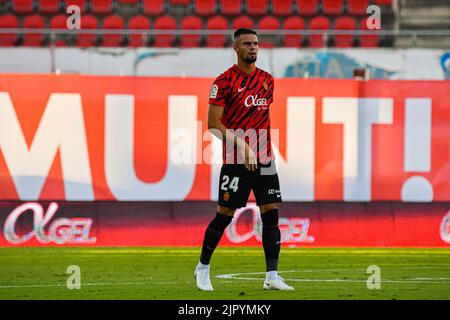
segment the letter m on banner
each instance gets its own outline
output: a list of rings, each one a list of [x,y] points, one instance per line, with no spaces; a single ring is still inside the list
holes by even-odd
[[[67,200],[94,200],[85,128],[80,95],[63,93],[51,94],[30,146],[28,146],[13,104],[9,94],[4,92],[0,92],[0,151],[3,156],[19,197],[22,200],[37,200],[41,192],[57,153],[59,150],[65,191]]]

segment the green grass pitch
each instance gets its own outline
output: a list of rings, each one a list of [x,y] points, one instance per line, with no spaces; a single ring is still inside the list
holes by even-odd
[[[279,267],[280,273],[296,290],[292,292],[266,291],[262,289],[265,263],[262,248],[218,247],[211,262],[212,281],[215,292],[201,292],[196,289],[193,272],[198,260],[200,248],[160,247],[89,247],[39,248],[17,247],[13,248],[0,248],[0,299],[150,299],[187,300],[191,299],[210,300],[220,299],[227,300],[261,299],[268,300],[278,299],[287,300],[320,299],[450,299],[450,249],[437,249],[325,248],[282,248]],[[71,275],[66,272],[69,265],[79,266],[81,289],[67,289],[67,280]],[[381,288],[369,290],[366,283],[371,274],[367,270],[373,264],[380,268]]]

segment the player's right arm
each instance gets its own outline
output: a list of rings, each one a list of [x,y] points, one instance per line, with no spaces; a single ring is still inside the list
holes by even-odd
[[[253,171],[257,168],[257,161],[256,156],[247,143],[241,138],[235,135],[229,130],[225,126],[221,121],[224,111],[224,107],[212,104],[209,104],[208,113],[208,128],[211,133],[217,137],[223,140],[226,136],[227,143],[233,143],[242,154],[245,160],[245,166],[248,170]],[[233,141],[228,142],[231,138]]]

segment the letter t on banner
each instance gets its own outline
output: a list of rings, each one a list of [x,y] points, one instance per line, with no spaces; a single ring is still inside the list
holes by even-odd
[[[372,147],[372,124],[392,124],[393,120],[393,101],[389,98],[323,98],[323,123],[330,124],[343,124],[344,135],[344,157],[343,161],[344,165],[344,200],[349,201],[371,201]]]

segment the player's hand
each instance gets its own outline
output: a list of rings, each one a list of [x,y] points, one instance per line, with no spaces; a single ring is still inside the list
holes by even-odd
[[[245,162],[245,166],[247,170],[252,171],[256,170],[257,168],[257,158],[254,152],[249,146],[248,144],[245,144],[244,152]]]

